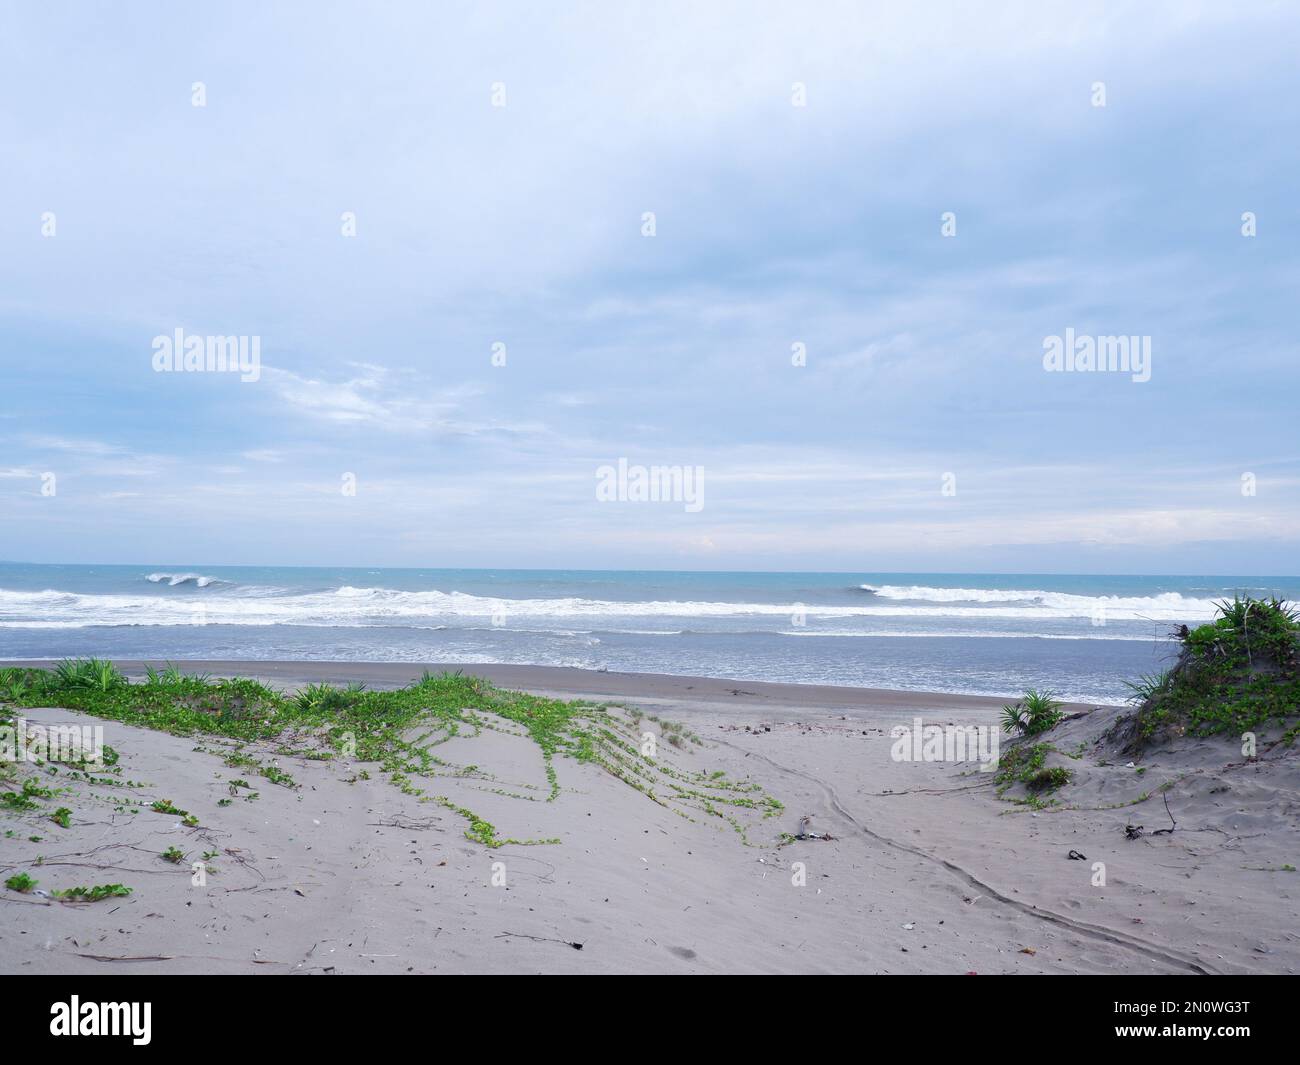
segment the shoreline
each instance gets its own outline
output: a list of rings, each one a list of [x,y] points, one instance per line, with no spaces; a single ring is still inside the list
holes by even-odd
[[[184,660],[114,659],[114,664],[131,678],[143,676],[146,665],[159,669],[170,663],[187,672],[246,677],[268,683],[296,687],[309,683],[362,683],[373,688],[399,688],[418,680],[423,672],[458,672],[484,678],[497,687],[567,698],[606,700],[629,699],[706,704],[713,707],[735,704],[782,709],[893,711],[901,712],[922,710],[995,712],[1018,695],[1000,696],[717,678],[672,674],[619,672],[560,666],[448,662],[413,663],[373,661],[348,661],[209,659]],[[51,668],[56,660],[32,659],[4,663],[19,668]],[[1084,712],[1114,703],[1062,702],[1067,712]]]

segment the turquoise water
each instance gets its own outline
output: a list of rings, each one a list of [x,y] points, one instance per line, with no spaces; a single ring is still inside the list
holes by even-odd
[[[67,566],[0,563],[0,659],[94,654],[115,657],[503,662],[1004,695],[1041,685],[1081,700],[1120,702],[1128,695],[1125,682],[1162,667],[1170,657],[1169,629],[1211,618],[1215,601],[1238,592],[1300,598],[1300,578],[955,574],[643,572],[171,566]]]

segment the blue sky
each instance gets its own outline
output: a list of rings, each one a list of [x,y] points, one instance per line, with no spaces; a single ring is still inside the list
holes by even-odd
[[[1300,17],[1284,4],[993,4],[575,4],[553,13],[522,4],[6,5],[0,74],[0,558],[24,561],[1295,574],[1300,508],[1296,323],[1300,77],[1293,59]],[[175,331],[261,337],[262,379],[152,371],[152,339]],[[1044,372],[1043,339],[1065,331],[1151,336],[1152,378]],[[704,467],[705,506],[597,502],[595,468],[618,461]],[[355,212],[357,236],[340,235],[342,213]],[[807,344],[807,366],[790,365],[794,342]],[[1257,216],[1257,236],[1240,233],[1245,211]],[[506,344],[506,366],[491,365],[493,343]]]

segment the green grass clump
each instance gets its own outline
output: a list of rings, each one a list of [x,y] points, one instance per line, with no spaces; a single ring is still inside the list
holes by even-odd
[[[194,682],[194,686],[200,688],[208,683],[210,679],[211,674],[201,674],[187,675],[174,665],[169,662],[163,670],[158,670],[151,666],[146,666],[146,684],[154,687],[178,689],[186,687],[188,682]]]
[[[1264,600],[1240,596],[1218,605],[1218,618],[1194,629],[1183,627],[1175,633],[1183,646],[1174,668],[1131,684],[1138,709],[1135,724],[1136,739],[1143,744],[1159,734],[1205,736],[1219,734],[1238,735],[1300,715],[1300,612],[1278,598]],[[1293,741],[1296,728],[1283,735]]]
[[[366,689],[363,684],[351,684],[344,688],[339,688],[323,683],[309,684],[299,691],[293,703],[299,712],[310,715],[320,715],[340,712],[351,708]]]
[[[8,889],[23,893],[29,893],[39,882],[25,873],[19,873],[9,877],[4,884]]]
[[[180,735],[213,734],[249,740],[272,738],[282,730],[275,717],[286,701],[282,695],[251,679],[235,679],[212,682],[204,677],[188,676],[171,667],[165,672],[149,669],[145,683],[131,685],[111,663],[95,659],[66,659],[51,670],[0,668],[0,699],[19,707],[60,707]]]
[[[1002,707],[1002,730],[1020,736],[1037,735],[1054,727],[1062,719],[1061,703],[1057,701],[1053,692],[1029,689],[1019,702]]]
[[[1048,753],[1056,749],[1049,743],[1016,745],[1000,757],[995,782],[999,796],[1016,784],[1022,785],[1034,796],[1055,791],[1069,782],[1071,778],[1071,770],[1062,766],[1049,767],[1045,764]]]
[[[83,689],[103,693],[111,691],[126,684],[126,679],[114,666],[111,661],[94,658],[66,659],[57,664],[54,671],[55,677],[59,685],[66,689]]]
[[[1026,787],[1032,792],[1053,791],[1067,784],[1071,778],[1071,772],[1068,768],[1061,766],[1041,768],[1025,781]]]

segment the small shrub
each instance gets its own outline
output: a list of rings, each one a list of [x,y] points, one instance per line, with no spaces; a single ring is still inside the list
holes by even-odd
[[[64,659],[56,665],[53,674],[53,680],[56,685],[65,689],[88,689],[104,693],[109,692],[126,684],[126,677],[108,660],[102,660],[95,658],[79,658],[77,659]]]
[[[1024,783],[1028,790],[1035,792],[1058,789],[1068,783],[1071,778],[1070,770],[1063,766],[1054,766],[1041,769],[1030,776]]]
[[[1021,736],[1036,735],[1051,729],[1062,720],[1061,702],[1057,701],[1053,692],[1029,689],[1019,702],[1002,707],[1002,727],[1004,731]]]
[[[999,796],[1015,784],[1021,784],[1030,792],[1035,794],[1056,790],[1071,781],[1071,772],[1064,766],[1047,767],[1046,755],[1056,749],[1049,743],[1019,745],[1004,753],[1000,759],[995,780]]]

